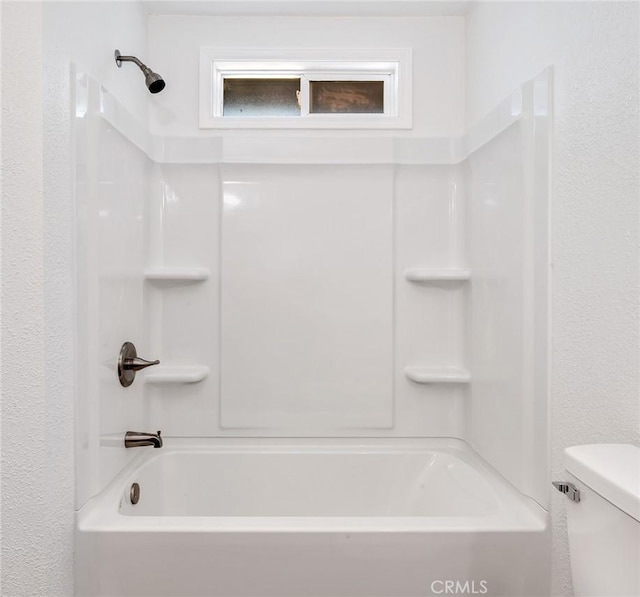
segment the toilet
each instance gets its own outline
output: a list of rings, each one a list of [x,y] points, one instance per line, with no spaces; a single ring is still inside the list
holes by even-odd
[[[574,593],[575,597],[640,597],[640,448],[627,444],[596,444],[570,447],[565,450],[565,466],[569,478],[558,488],[567,495],[567,522]]]

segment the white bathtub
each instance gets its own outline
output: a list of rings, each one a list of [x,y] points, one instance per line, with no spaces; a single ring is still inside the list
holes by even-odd
[[[200,442],[168,439],[163,449],[141,448],[136,460],[103,492],[88,502],[77,514],[77,596],[148,597],[304,597],[466,595],[479,594],[515,597],[548,595],[548,547],[547,512],[517,492],[459,440],[406,441],[228,440]],[[140,502],[135,506],[129,500],[131,483],[140,484]]]

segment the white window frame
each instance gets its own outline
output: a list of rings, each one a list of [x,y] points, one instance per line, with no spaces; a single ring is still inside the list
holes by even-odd
[[[199,124],[202,129],[290,128],[297,129],[407,129],[412,127],[412,80],[411,49],[369,50],[236,50],[208,48],[200,48],[200,99]],[[301,113],[299,117],[223,117],[223,87],[225,78],[301,78]],[[384,114],[309,114],[309,82],[313,80],[323,80],[384,81]]]

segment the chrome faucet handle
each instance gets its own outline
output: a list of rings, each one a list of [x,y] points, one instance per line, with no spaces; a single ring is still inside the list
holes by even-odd
[[[150,361],[138,357],[136,349],[134,344],[130,342],[125,342],[121,348],[118,360],[118,378],[122,387],[127,387],[131,385],[135,378],[136,372],[147,367],[159,364],[160,360]]]

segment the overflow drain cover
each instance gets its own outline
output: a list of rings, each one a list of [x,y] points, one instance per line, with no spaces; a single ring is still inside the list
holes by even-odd
[[[137,504],[140,498],[140,487],[138,483],[134,483],[131,485],[130,492],[130,500],[133,505]]]

